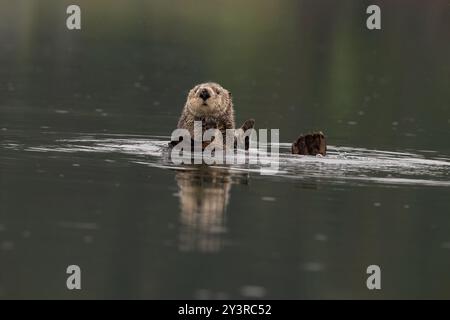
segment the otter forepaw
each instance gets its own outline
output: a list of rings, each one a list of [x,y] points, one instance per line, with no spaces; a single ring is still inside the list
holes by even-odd
[[[245,121],[241,127],[244,131],[245,132],[246,130],[254,128],[255,122],[255,120],[253,119],[249,119]]]
[[[178,141],[170,141],[168,144],[169,148],[172,148],[179,144],[183,139],[181,136]]]
[[[318,132],[311,133],[299,136],[295,142],[293,142],[291,150],[292,154],[309,155],[319,155],[326,156],[326,140],[324,134],[320,131]]]
[[[245,132],[250,129],[253,129],[255,124],[255,120],[253,119],[247,119],[243,124],[236,132],[236,138],[234,143],[234,147],[236,148],[243,143],[245,151],[246,150],[248,150],[250,145],[250,137],[248,136],[244,136]]]
[[[217,121],[213,118],[205,118],[204,123],[204,128],[202,129],[206,130],[213,129],[217,129],[218,127]]]

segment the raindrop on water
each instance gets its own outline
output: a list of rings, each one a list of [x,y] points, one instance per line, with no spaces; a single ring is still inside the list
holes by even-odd
[[[14,243],[11,241],[3,241],[1,244],[1,249],[5,251],[9,251],[14,249]]]
[[[318,233],[320,234],[316,234],[314,237],[315,240],[320,241],[327,241],[328,239],[328,237],[326,235],[322,234]]]
[[[310,272],[318,272],[323,270],[324,269],[324,265],[322,263],[316,262],[308,262],[304,264],[303,267],[304,270]]]
[[[266,290],[264,287],[251,285],[246,285],[248,286],[243,286],[240,290],[242,296],[249,298],[261,298],[265,296],[266,294]]]

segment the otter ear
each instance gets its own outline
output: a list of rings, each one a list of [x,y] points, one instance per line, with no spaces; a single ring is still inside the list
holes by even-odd
[[[232,98],[232,94],[229,90],[228,93],[229,98]]]

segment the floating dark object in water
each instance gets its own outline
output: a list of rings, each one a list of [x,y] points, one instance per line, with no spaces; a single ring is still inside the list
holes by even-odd
[[[319,154],[325,157],[326,153],[326,140],[324,135],[320,130],[319,132],[315,132],[299,136],[296,141],[292,142],[292,149],[291,147],[292,154],[309,155],[317,155]]]

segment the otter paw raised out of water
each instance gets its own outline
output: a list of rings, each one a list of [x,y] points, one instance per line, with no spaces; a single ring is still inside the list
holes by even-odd
[[[248,151],[250,144],[250,137],[244,135],[247,130],[253,129],[255,124],[255,120],[253,119],[247,119],[237,131],[236,129],[236,135],[234,143],[234,148],[236,148],[239,146],[237,145],[242,146],[242,142],[244,145],[244,149]]]
[[[245,131],[249,129],[255,128],[254,127],[255,123],[255,120],[253,119],[249,119],[247,120],[242,124],[241,129],[243,129]]]
[[[292,143],[292,154],[307,155],[319,155],[326,156],[326,140],[324,134],[321,132],[315,132],[310,134],[300,135],[297,140]]]

